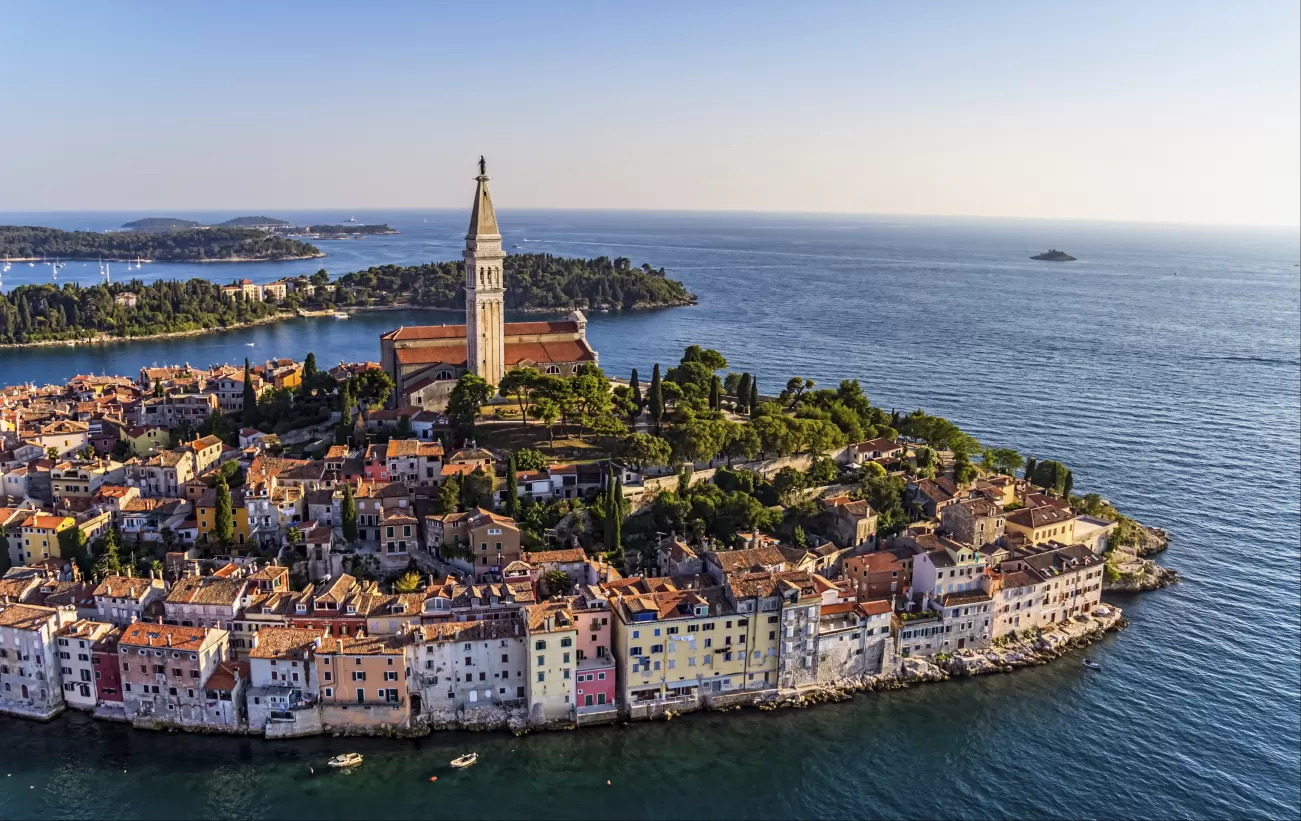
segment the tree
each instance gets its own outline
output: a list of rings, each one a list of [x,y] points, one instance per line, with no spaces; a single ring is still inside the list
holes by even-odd
[[[257,391],[254,389],[252,374],[248,358],[246,357],[244,366],[243,387],[243,423],[248,427],[256,427],[259,422]]]
[[[443,481],[439,487],[436,499],[436,508],[440,514],[446,514],[456,512],[460,503],[460,495],[461,483],[459,474],[453,474]]]
[[[447,409],[447,414],[454,427],[457,438],[463,441],[474,437],[474,421],[483,406],[492,394],[491,386],[486,380],[472,373],[466,373],[457,382],[451,392]]]
[[[121,563],[119,555],[119,545],[116,528],[110,526],[104,533],[99,546],[99,556],[96,562],[94,570],[95,574],[102,576],[117,575],[121,573]]]
[[[1024,465],[1024,471],[1023,475],[1025,479],[1033,484],[1034,478],[1034,474],[1037,465],[1036,460],[1032,455],[1026,458]]]
[[[965,451],[958,450],[955,454],[953,470],[955,483],[960,486],[966,485],[974,479],[976,475],[976,469],[969,459]]]
[[[548,460],[546,456],[537,450],[526,448],[522,448],[514,453],[515,464],[517,469],[523,471],[536,471],[544,469],[548,465]]]
[[[653,368],[651,384],[649,389],[648,408],[656,436],[660,434],[664,412],[664,402],[660,371],[660,366],[657,362]]]
[[[547,427],[551,447],[554,451],[553,423],[559,418],[560,412],[558,404],[553,399],[542,397],[535,400],[528,411],[531,416],[542,421]]]
[[[1062,497],[1069,500],[1073,486],[1073,475],[1070,470],[1066,470],[1063,481]]]
[[[742,374],[738,372],[729,372],[723,380],[723,390],[728,395],[736,396],[740,385]]]
[[[724,450],[727,456],[729,467],[733,459],[750,460],[761,452],[762,444],[758,435],[751,424],[729,423],[725,435]]]
[[[463,510],[479,507],[491,509],[493,505],[494,478],[484,471],[483,467],[478,467],[471,473],[461,477],[459,492],[459,500]]]
[[[992,452],[995,469],[999,472],[1010,475],[1015,475],[1016,470],[1026,463],[1016,450],[1009,448],[994,448]]]
[[[640,413],[640,409],[644,404],[637,368],[633,368],[630,375],[629,387],[632,400],[637,409],[635,415]]]
[[[541,381],[541,374],[535,368],[527,367],[518,367],[512,369],[505,374],[498,388],[499,395],[505,398],[515,396],[524,425],[528,425],[526,407],[531,401],[533,393]]]
[[[747,403],[747,408],[753,418],[755,408],[760,404],[760,399],[757,384],[757,377],[752,377],[750,387],[749,399]]]
[[[219,543],[224,547],[230,545],[234,536],[234,527],[231,496],[225,477],[223,476],[217,479],[216,488],[215,517],[214,530]]]
[[[728,364],[726,358],[716,350],[702,348],[698,345],[693,344],[685,349],[681,363],[696,362],[702,364],[711,371],[726,369]]]
[[[799,403],[807,390],[811,390],[815,384],[814,380],[797,376],[790,379],[787,383],[779,398],[783,402],[792,408]]]
[[[710,383],[709,406],[712,410],[719,410],[721,405],[721,400],[722,386],[720,378],[715,374],[712,378]]]
[[[74,561],[83,574],[88,574],[93,569],[86,547],[85,533],[75,524],[58,532],[57,539],[62,557]]]
[[[59,459],[60,455],[58,448],[54,446],[49,446],[46,450],[46,454],[49,459],[56,461]]]
[[[616,456],[632,466],[641,469],[650,466],[660,466],[669,464],[672,455],[670,444],[663,439],[649,434],[633,433],[623,438],[618,444],[615,451]]]
[[[341,527],[344,538],[350,544],[355,542],[358,534],[357,527],[357,507],[351,484],[345,482],[341,503]]]
[[[516,455],[510,454],[507,460],[505,486],[504,485],[505,508],[506,515],[513,519],[518,518],[519,508],[518,483],[516,473]]]
[[[394,592],[402,594],[406,594],[418,592],[422,586],[423,580],[420,574],[414,570],[408,570],[394,583]]]
[[[607,551],[614,552],[618,551],[621,546],[621,531],[623,515],[622,504],[622,493],[620,477],[612,465],[608,471],[608,476],[604,530],[604,543]]]
[[[750,406],[750,398],[751,378],[750,373],[746,372],[741,374],[734,393],[737,398],[737,412],[745,412]]]
[[[318,373],[317,362],[314,352],[308,352],[305,358],[302,373],[302,383],[304,387],[308,386]]]

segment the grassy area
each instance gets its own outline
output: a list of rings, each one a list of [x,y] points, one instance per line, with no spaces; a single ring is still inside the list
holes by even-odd
[[[480,424],[475,428],[479,445],[496,450],[509,450],[514,451],[526,448],[535,449],[553,460],[568,462],[586,462],[608,458],[611,454],[608,441],[597,437],[589,437],[585,440],[572,436],[562,436],[559,422],[554,427],[554,449],[546,426],[537,421],[524,426],[517,422]]]

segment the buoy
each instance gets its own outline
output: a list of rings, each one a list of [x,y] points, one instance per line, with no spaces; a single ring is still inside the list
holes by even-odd
[[[612,785],[610,780],[607,780],[607,786],[611,786]]]
[[[435,782],[439,779],[438,778],[437,776],[433,776],[428,780],[431,782]]]

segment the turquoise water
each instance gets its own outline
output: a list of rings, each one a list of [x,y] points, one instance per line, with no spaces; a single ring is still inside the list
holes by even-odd
[[[675,360],[687,343],[717,347],[773,391],[793,373],[826,383],[857,376],[876,404],[903,409],[919,406],[954,419],[984,441],[1070,464],[1080,490],[1097,490],[1143,521],[1169,529],[1175,541],[1162,559],[1187,580],[1173,589],[1119,600],[1133,624],[1092,651],[1106,671],[1089,675],[1073,661],[996,677],[876,694],[808,710],[697,715],[662,723],[528,736],[441,734],[419,742],[321,739],[281,742],[137,732],[72,716],[47,726],[0,719],[0,816],[125,817],[812,817],[1295,818],[1301,811],[1298,781],[1301,492],[1301,289],[1297,232],[977,220],[502,211],[507,243],[561,255],[622,255],[666,269],[701,297],[698,307],[593,317],[588,335],[612,374]],[[0,352],[2,382],[60,380],[88,370],[130,373],[152,362],[210,362],[316,353],[322,364],[378,356],[377,335],[399,324],[455,320],[446,314],[397,312],[294,322],[184,340]],[[266,280],[323,266],[337,274],[373,263],[456,258],[464,230],[463,213],[356,213],[358,221],[389,221],[402,235],[328,244],[326,260],[268,265],[144,266],[141,274]],[[0,221],[103,228],[139,215],[0,215]],[[325,758],[344,749],[360,749],[368,761],[352,776],[322,771]],[[464,774],[448,771],[446,761],[472,747],[482,762]],[[1081,258],[1065,266],[1026,259],[1051,246]],[[337,216],[274,214],[299,221]]]

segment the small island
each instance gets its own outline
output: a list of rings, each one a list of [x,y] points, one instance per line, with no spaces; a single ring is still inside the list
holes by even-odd
[[[183,262],[244,262],[298,260],[325,257],[324,253],[310,244],[254,229],[221,227],[181,227],[174,230],[159,227],[101,233],[88,231],[66,231],[45,227],[0,225],[0,256],[13,261],[52,259],[77,260]],[[136,222],[158,225],[159,221],[151,219]]]
[[[1030,257],[1032,260],[1043,261],[1074,261],[1078,259],[1062,251],[1054,249],[1051,249],[1043,253]]]
[[[322,224],[306,226],[306,234],[314,236],[327,237],[331,235],[385,235],[398,234],[399,232],[386,224]]]

